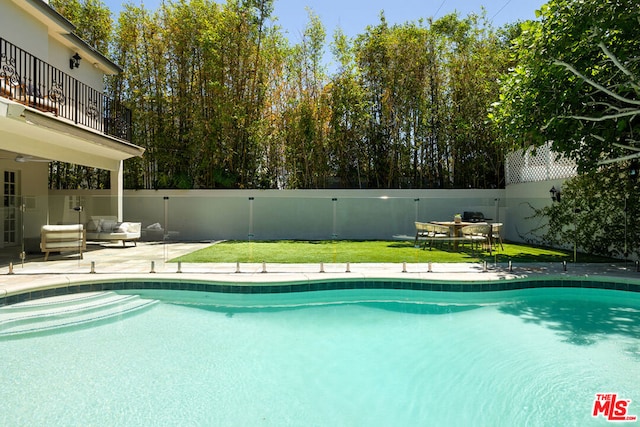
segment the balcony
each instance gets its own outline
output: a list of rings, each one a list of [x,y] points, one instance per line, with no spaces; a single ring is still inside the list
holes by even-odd
[[[57,117],[125,141],[131,142],[131,111],[115,100],[92,88],[0,37],[0,96],[4,97]]]

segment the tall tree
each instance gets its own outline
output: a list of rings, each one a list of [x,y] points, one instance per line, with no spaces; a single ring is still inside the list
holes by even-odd
[[[498,76],[506,70],[508,62],[507,50],[496,32],[478,24],[482,18],[472,15],[463,20],[448,18],[451,22],[443,22],[446,26],[445,32],[452,41],[454,47],[449,53],[450,81],[449,85],[452,113],[449,120],[454,186],[459,187],[487,188],[504,186],[503,160],[505,153],[500,144],[496,144],[498,133],[497,127],[492,123],[487,121],[487,114],[499,91]]]
[[[292,48],[288,63],[287,76],[288,93],[287,98],[288,106],[285,116],[285,126],[287,181],[289,186],[304,188],[320,188],[326,186],[327,172],[326,137],[327,101],[325,90],[326,75],[322,62],[326,32],[318,16],[308,9],[309,21],[304,31],[301,42]]]
[[[356,67],[352,43],[342,31],[338,30],[334,35],[332,46],[332,52],[339,65],[338,71],[333,77],[328,87],[330,108],[327,154],[332,174],[340,187],[345,188],[363,188],[366,177],[366,171],[367,159],[365,155],[364,134],[365,126],[368,121],[367,112],[368,108],[364,90],[360,82],[359,69]]]
[[[116,32],[113,57],[116,62],[124,65],[124,72],[110,80],[109,90],[116,99],[123,99],[127,107],[132,110],[133,122],[133,142],[146,148],[145,157],[125,161],[125,185],[130,188],[157,188],[166,182],[165,165],[174,155],[168,135],[166,118],[170,115],[166,95],[167,87],[165,45],[163,37],[163,29],[159,12],[152,13],[143,7],[137,7],[126,3],[119,17]]]
[[[500,146],[492,143],[497,128],[484,120],[488,104],[497,97],[495,80],[505,64],[503,43],[499,43],[493,30],[477,17],[459,18],[456,14],[434,21],[420,21],[390,26],[382,13],[379,22],[351,41],[339,32],[334,35],[333,50],[340,67],[329,77],[323,64],[326,32],[319,18],[311,12],[301,42],[291,47],[273,20],[273,0],[230,0],[222,4],[211,0],[166,0],[155,13],[126,3],[116,27],[112,58],[126,68],[121,75],[109,80],[108,91],[115,98],[124,99],[134,114],[133,142],[147,148],[145,158],[128,160],[125,165],[125,185],[137,188],[316,188],[335,186],[366,188],[483,187],[501,185],[502,152]],[[100,0],[52,0],[84,28],[89,18],[99,21]],[[86,35],[96,41],[110,39],[97,33]]]
[[[502,185],[502,148],[494,142],[496,133],[493,125],[486,120],[488,109],[497,96],[499,87],[495,82],[506,66],[504,46],[499,43],[495,31],[479,26],[485,21],[475,16],[460,20],[456,14],[446,16],[436,21],[420,22],[389,26],[383,15],[377,27],[368,27],[366,33],[356,38],[356,59],[369,110],[365,134],[368,156],[369,186],[388,188],[429,187],[493,187]]]
[[[261,159],[260,136],[269,73],[265,65],[275,43],[271,43],[272,33],[267,25],[272,8],[271,1],[230,1],[222,6],[211,0],[183,0],[165,3],[161,10],[151,15],[142,8],[127,6],[120,17],[118,42],[115,47],[116,58],[128,59],[126,72],[114,81],[114,91],[125,98],[140,118],[136,128],[136,141],[147,148],[145,159],[134,161],[138,171],[135,175],[136,185],[178,188],[252,187],[259,181],[259,163]]]
[[[102,0],[50,0],[50,5],[77,27],[75,33],[97,50],[103,54],[107,54],[113,33],[112,29],[113,23],[110,11]]]

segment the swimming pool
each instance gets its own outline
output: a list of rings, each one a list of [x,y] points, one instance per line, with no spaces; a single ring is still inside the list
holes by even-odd
[[[119,291],[161,301],[135,316],[125,316],[112,323],[0,341],[1,425],[218,425],[222,426],[285,425],[326,426],[453,425],[607,425],[604,415],[592,416],[597,393],[616,393],[619,399],[631,399],[627,415],[640,414],[640,294],[610,290],[571,288],[546,288],[489,292],[432,292],[391,289],[351,289],[285,294],[224,294],[150,289]]]

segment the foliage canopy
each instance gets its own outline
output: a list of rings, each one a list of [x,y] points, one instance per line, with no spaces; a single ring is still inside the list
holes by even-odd
[[[614,143],[625,145],[637,143],[640,124],[635,118],[640,114],[640,40],[637,36],[637,29],[640,22],[640,11],[636,0],[594,1],[551,0],[540,9],[538,21],[523,23],[521,35],[514,40],[514,67],[503,83],[500,99],[494,106],[491,116],[503,130],[503,139],[511,141],[513,147],[536,146],[552,140],[554,150],[576,160],[580,171],[590,170],[606,157],[616,157],[629,153]]]
[[[126,161],[125,185],[130,188],[490,188],[504,186],[503,166],[504,150],[497,143],[499,129],[486,118],[489,107],[499,94],[498,78],[509,67],[508,40],[482,17],[449,15],[435,21],[430,19],[390,26],[382,13],[379,22],[352,39],[337,31],[331,44],[337,67],[329,72],[323,62],[327,35],[320,19],[311,12],[300,42],[292,45],[277,25],[272,0],[229,0],[223,4],[211,0],[167,0],[156,12],[126,3],[112,32],[110,57],[123,66],[125,72],[109,81],[108,92],[133,110],[135,143],[146,148],[145,158]],[[102,2],[98,0],[55,0],[53,4],[76,21]]]

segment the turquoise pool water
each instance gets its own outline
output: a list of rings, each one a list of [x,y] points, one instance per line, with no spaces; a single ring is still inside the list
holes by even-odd
[[[631,399],[628,415],[640,415],[640,294],[590,289],[532,289],[504,292],[457,293],[381,290],[349,290],[270,295],[231,295],[174,291],[144,291],[143,296],[163,301],[144,312],[107,324],[23,338],[0,341],[0,402],[0,425],[157,426],[491,426],[608,425],[603,416],[592,417],[596,393],[617,393],[620,399]]]

